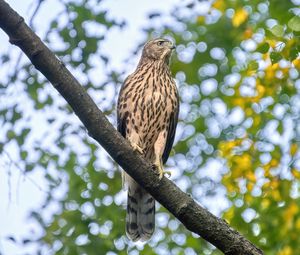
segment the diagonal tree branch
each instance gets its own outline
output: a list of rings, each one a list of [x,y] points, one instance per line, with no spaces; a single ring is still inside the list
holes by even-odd
[[[194,201],[189,195],[183,192],[171,181],[164,177],[160,181],[157,174],[152,169],[151,165],[147,162],[137,153],[132,150],[129,144],[115,129],[109,122],[84,89],[66,68],[62,62],[45,46],[37,35],[25,24],[24,19],[20,16],[4,1],[0,0],[0,27],[6,32],[9,37],[10,43],[14,44],[21,48],[31,61],[34,66],[46,77],[71,106],[88,131],[89,135],[95,139],[127,173],[131,176],[141,185],[159,202],[173,214],[176,218],[182,222],[187,229],[197,234],[221,250],[224,254],[231,255],[261,255],[263,252],[239,233],[233,229],[223,220],[213,215]]]

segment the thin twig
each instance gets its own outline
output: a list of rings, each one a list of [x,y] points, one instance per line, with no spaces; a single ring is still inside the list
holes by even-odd
[[[38,182],[37,184],[34,179],[27,175],[25,170],[16,162],[15,161],[7,151],[3,149],[2,153],[3,152],[6,155],[9,160],[10,165],[9,170],[13,164],[17,169],[18,169],[25,179],[29,180],[32,184],[33,184],[41,191],[47,194],[49,193],[48,191],[43,189],[39,184],[38,186]]]

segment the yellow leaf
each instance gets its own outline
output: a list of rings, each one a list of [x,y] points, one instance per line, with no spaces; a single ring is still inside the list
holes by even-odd
[[[265,177],[269,177],[270,176],[270,172],[271,168],[277,167],[279,165],[279,161],[277,159],[273,158],[270,162],[263,166],[263,167],[265,171]]]
[[[253,190],[254,184],[252,182],[248,182],[247,185],[247,190],[251,192]]]
[[[268,60],[270,57],[269,53],[268,52],[264,54],[262,54],[262,59],[264,60]]]
[[[282,73],[286,76],[290,73],[289,72],[290,68],[281,68]]]
[[[278,202],[279,201],[281,200],[281,196],[279,191],[277,190],[272,190],[271,194],[272,194],[273,199]]]
[[[224,0],[217,0],[213,3],[212,7],[213,7],[218,10],[222,12],[225,10],[225,4]]]
[[[251,38],[253,34],[253,30],[251,28],[247,28],[244,32],[243,34],[243,38],[246,39],[247,39]]]
[[[252,116],[253,115],[253,111],[252,108],[246,108],[245,111],[246,116]]]
[[[293,253],[292,249],[290,248],[292,247],[286,246],[278,252],[278,255],[292,255]]]
[[[241,144],[241,140],[235,140],[231,141],[226,141],[220,142],[219,147],[221,154],[221,156],[226,157],[230,156],[232,153],[232,149],[235,147],[240,145]]]
[[[253,122],[253,126],[259,126],[257,125],[261,124],[261,116],[259,115],[254,115]]]
[[[229,207],[229,210],[225,212],[223,218],[224,216],[224,220],[225,218],[230,224],[230,222],[234,215],[234,208],[233,205],[230,209]]]
[[[298,213],[299,209],[296,203],[292,202],[285,211],[284,214],[284,216],[285,220],[289,221],[290,220]]]
[[[251,171],[250,171],[246,174],[246,178],[250,181],[255,183],[256,182],[256,178],[255,174]]]
[[[267,66],[265,70],[265,79],[268,80],[274,80],[275,74],[276,76],[276,71],[278,70],[279,66],[278,62],[277,64],[276,62],[275,64]]]
[[[294,168],[291,170],[293,176],[298,179],[300,179],[300,171]]]
[[[270,67],[274,70],[277,70],[279,68],[279,64],[277,63],[274,64]]]
[[[245,99],[243,98],[234,98],[233,100],[233,104],[242,107],[240,108],[244,108],[245,104]]]
[[[296,69],[300,70],[300,58],[298,58],[292,61],[292,62]]]
[[[266,198],[265,197],[262,201],[261,205],[263,209],[264,209],[268,208],[270,204],[270,200]]]
[[[290,152],[293,157],[296,153],[298,149],[298,145],[295,143],[293,143],[290,148]]]
[[[274,189],[277,189],[279,187],[279,183],[278,179],[273,179],[270,183],[270,187]]]
[[[258,83],[256,88],[258,93],[258,97],[260,97],[260,98],[264,95],[265,89],[263,85],[259,84]]]
[[[251,204],[253,201],[253,197],[248,193],[246,193],[244,197],[245,202],[249,204]]]
[[[260,86],[258,87],[257,88],[257,95],[254,97],[252,99],[253,102],[259,102],[263,96],[265,91],[264,87]]]
[[[205,16],[198,16],[197,21],[199,24],[204,24],[205,22]]]
[[[278,166],[279,162],[278,160],[273,158],[270,162],[271,163],[269,163],[271,167],[275,167]]]
[[[295,215],[297,214],[299,210],[298,205],[294,202],[292,202],[286,209],[283,214],[283,216],[285,220],[285,229],[288,230],[292,228],[293,227],[294,219]]]
[[[248,17],[248,14],[246,10],[242,8],[241,8],[237,10],[234,15],[232,19],[232,23],[234,27],[238,27],[243,23],[245,22]]]
[[[278,42],[279,41],[273,40],[265,40],[269,43],[270,47],[275,48]],[[268,53],[268,55],[269,55],[269,54]]]
[[[262,186],[263,190],[268,190],[270,186],[270,181],[266,181]]]
[[[251,156],[250,155],[245,153],[245,154],[238,156],[235,157],[234,161],[238,167],[240,171],[245,171],[249,169],[251,169],[252,164],[251,160]]]
[[[300,230],[300,218],[298,218],[295,225],[296,229]]]
[[[233,183],[229,182],[225,184],[226,187],[228,192],[230,193],[238,191],[237,190],[237,188]]]

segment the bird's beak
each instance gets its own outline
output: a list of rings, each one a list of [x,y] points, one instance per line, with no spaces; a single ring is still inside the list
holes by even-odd
[[[173,50],[177,47],[176,46],[173,42],[169,42],[169,47],[172,51]]]

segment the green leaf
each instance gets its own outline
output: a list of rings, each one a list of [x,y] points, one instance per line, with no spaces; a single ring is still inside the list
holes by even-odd
[[[289,53],[289,60],[291,60],[291,61],[297,58],[300,51],[299,51],[298,47],[292,47]]]
[[[26,151],[22,151],[20,155],[21,155],[22,160],[26,160],[27,156],[28,156],[28,152]]]
[[[257,70],[259,66],[257,62],[255,61],[251,61],[248,66],[249,70]]]
[[[21,118],[22,115],[18,112],[17,112],[15,108],[14,108],[13,112],[12,121],[14,123]]]
[[[8,140],[11,140],[15,138],[16,136],[15,132],[12,130],[8,130],[6,136]]]
[[[21,134],[17,137],[17,141],[19,145],[23,145],[26,138],[29,133],[30,133],[31,129],[27,128],[26,128],[22,130]]]
[[[282,37],[284,33],[284,27],[280,25],[276,25],[274,26],[270,29],[270,30],[272,34],[278,37]]]
[[[280,61],[282,58],[281,54],[277,52],[271,52],[270,56],[272,63],[273,64],[274,64]]]
[[[300,17],[298,16],[296,16],[294,17],[288,21],[288,26],[291,30],[299,32],[300,30]]]
[[[27,165],[26,163],[26,166],[25,171],[28,172],[32,171],[34,169],[35,165],[33,164],[28,163]]]
[[[262,53],[263,54],[267,53],[270,47],[268,43],[266,42],[258,46],[257,50],[255,51]]]

